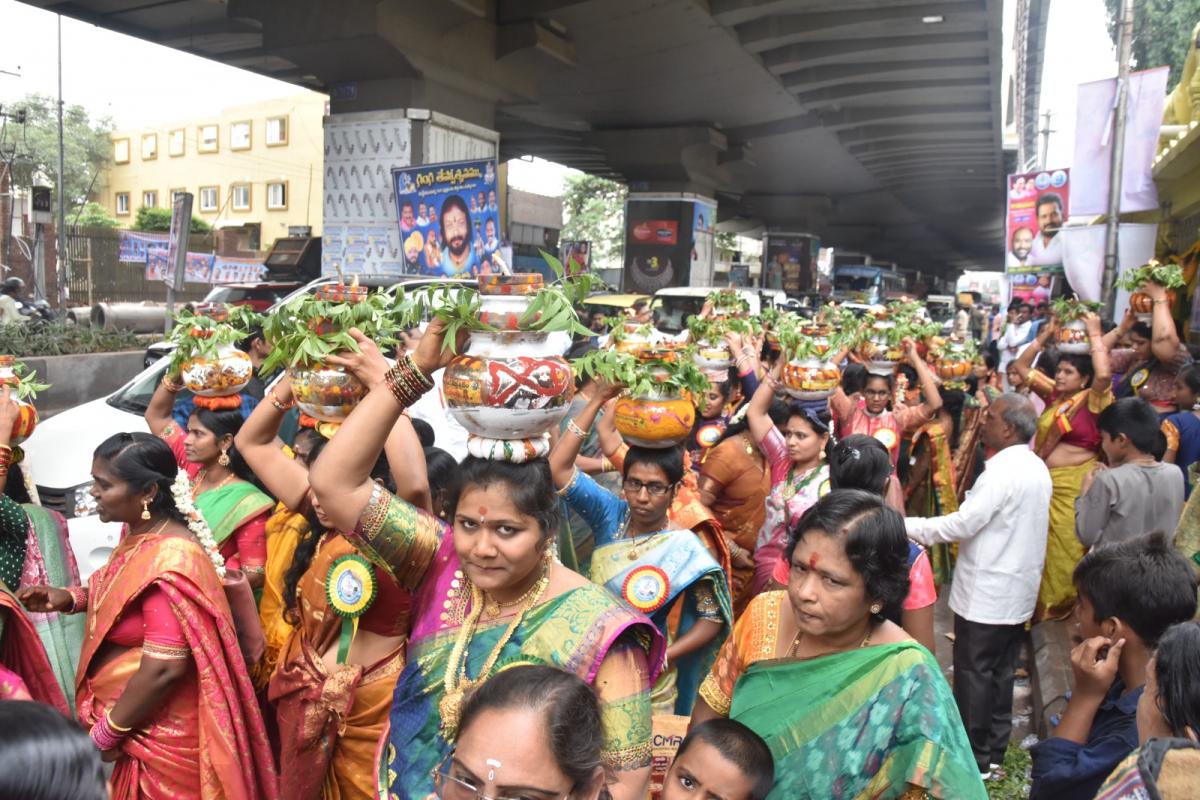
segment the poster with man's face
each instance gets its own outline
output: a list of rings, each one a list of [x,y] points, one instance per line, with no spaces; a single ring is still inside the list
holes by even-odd
[[[1007,247],[1005,258],[1006,272],[1013,273],[1063,274],[1062,240],[1058,234],[1068,217],[1069,207],[1069,170],[1061,169],[1008,176],[1006,243]]]
[[[498,209],[496,202],[496,167],[494,159],[429,165],[393,170],[400,233],[406,273],[441,277],[466,278],[504,271]]]

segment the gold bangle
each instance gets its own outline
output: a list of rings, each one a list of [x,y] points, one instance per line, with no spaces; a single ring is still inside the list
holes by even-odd
[[[111,710],[108,710],[105,715],[108,726],[116,733],[127,734],[134,729],[131,727],[123,727],[116,724],[113,720],[111,714]]]
[[[164,374],[159,384],[170,393],[175,394],[182,390],[183,386],[182,382],[176,382],[171,380],[167,374]]]

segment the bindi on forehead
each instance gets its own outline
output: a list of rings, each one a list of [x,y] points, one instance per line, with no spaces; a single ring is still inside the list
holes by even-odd
[[[810,569],[814,569],[818,566],[820,559],[818,553],[814,552],[810,555],[808,561],[808,565]]]

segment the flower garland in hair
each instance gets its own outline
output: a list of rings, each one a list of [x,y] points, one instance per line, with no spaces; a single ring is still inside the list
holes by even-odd
[[[208,524],[200,512],[193,504],[191,483],[186,471],[180,469],[177,474],[171,490],[176,508],[187,519],[187,527],[196,537],[207,553],[214,566],[219,577],[224,578],[226,574],[225,561],[218,548]]]

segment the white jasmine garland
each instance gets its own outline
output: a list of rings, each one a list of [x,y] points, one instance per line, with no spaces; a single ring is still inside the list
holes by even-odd
[[[188,528],[196,537],[207,553],[214,566],[219,577],[224,578],[226,574],[224,558],[219,552],[208,523],[193,503],[191,482],[185,470],[179,469],[171,489],[176,508],[186,519]]]

